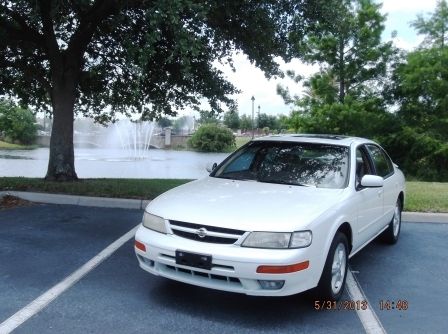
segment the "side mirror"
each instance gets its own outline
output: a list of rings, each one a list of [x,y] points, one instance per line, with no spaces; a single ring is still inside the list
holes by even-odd
[[[206,170],[210,173],[217,167],[217,163],[216,162],[214,163],[208,163],[206,166]]]
[[[384,179],[380,176],[374,175],[364,175],[361,180],[361,186],[366,187],[383,187],[384,183]]]

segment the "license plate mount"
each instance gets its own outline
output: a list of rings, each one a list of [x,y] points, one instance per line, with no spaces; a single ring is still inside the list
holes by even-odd
[[[175,254],[176,264],[186,266],[198,268],[207,270],[211,270],[212,266],[212,256],[210,255],[201,254],[188,252],[180,250],[176,250]]]

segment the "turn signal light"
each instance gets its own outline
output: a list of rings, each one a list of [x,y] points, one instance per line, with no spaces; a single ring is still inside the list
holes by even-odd
[[[307,269],[309,266],[309,261],[305,261],[296,264],[280,266],[270,266],[266,265],[260,266],[257,269],[257,273],[276,274],[282,274],[296,272]]]
[[[146,252],[146,248],[144,244],[136,240],[135,241],[135,248],[136,248],[144,252]]]

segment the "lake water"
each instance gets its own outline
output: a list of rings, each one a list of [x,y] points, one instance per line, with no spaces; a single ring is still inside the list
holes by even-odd
[[[145,155],[144,159],[132,159],[126,150],[119,149],[75,148],[75,166],[78,177],[83,178],[187,178],[196,179],[209,175],[205,168],[208,163],[220,162],[227,157],[229,153],[203,153],[187,151],[178,151],[151,149]],[[40,148],[33,150],[0,150],[0,176],[44,177],[47,172],[49,152],[49,148]]]

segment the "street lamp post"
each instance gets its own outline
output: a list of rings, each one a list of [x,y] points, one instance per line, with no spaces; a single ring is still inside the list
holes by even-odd
[[[255,99],[253,95],[251,99],[252,103],[252,140],[254,137],[254,103]]]

